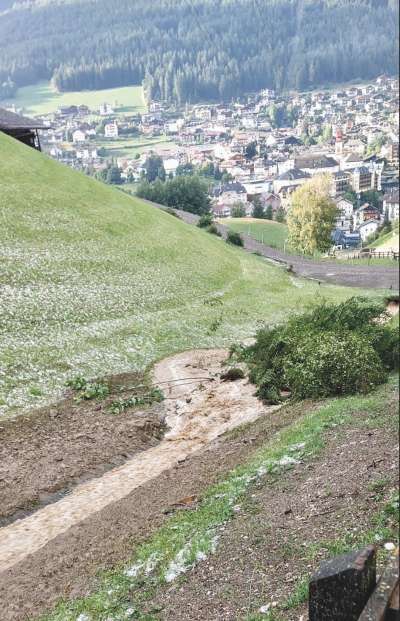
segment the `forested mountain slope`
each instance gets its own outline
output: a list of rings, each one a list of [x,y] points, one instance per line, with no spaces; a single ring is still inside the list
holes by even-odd
[[[382,72],[395,73],[397,69],[397,0],[154,0],[115,0],[111,3],[105,0],[36,0],[12,3],[8,0],[0,0],[0,83],[24,85],[52,77],[59,90],[73,90],[108,87],[145,82],[152,97],[177,100],[181,102],[205,99],[229,99],[245,92],[267,87],[301,89],[333,82],[372,78]]]

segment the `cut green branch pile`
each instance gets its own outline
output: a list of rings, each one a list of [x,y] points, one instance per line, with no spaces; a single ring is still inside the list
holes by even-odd
[[[399,327],[386,322],[385,305],[380,301],[372,301],[365,298],[353,298],[344,303],[335,305],[323,303],[304,315],[295,317],[283,325],[271,328],[267,327],[258,332],[255,344],[247,348],[234,348],[231,354],[238,354],[240,359],[245,360],[251,369],[250,378],[258,387],[257,395],[268,403],[280,403],[283,393],[290,393],[294,399],[316,398],[347,394],[366,393],[387,380],[389,371],[398,368],[399,358]]]

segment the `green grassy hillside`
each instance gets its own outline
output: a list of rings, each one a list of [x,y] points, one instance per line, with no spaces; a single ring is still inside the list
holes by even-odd
[[[252,334],[260,322],[280,320],[322,294],[339,300],[355,292],[349,289],[326,286],[295,279],[280,268],[268,264],[260,258],[230,246],[211,235],[57,163],[0,133],[0,340],[0,402],[3,414],[48,401],[61,393],[66,379],[79,373],[87,378],[142,368],[158,358],[186,348],[222,345]]]
[[[392,251],[399,252],[399,232],[397,227],[397,230],[394,230],[378,238],[377,240],[370,244],[370,247],[382,252]]]

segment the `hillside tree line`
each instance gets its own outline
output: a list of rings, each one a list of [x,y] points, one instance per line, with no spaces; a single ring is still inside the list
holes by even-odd
[[[67,3],[17,3],[0,14],[0,84],[26,85],[50,78],[60,91],[106,88],[144,83],[149,97],[181,103],[205,100],[230,100],[242,94],[264,88],[301,90],[331,83],[373,78],[382,72],[397,74],[397,42],[398,0],[228,0],[151,0],[118,0],[111,3],[105,0],[86,2],[78,0]]]

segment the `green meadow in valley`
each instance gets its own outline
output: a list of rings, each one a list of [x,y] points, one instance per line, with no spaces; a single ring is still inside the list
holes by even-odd
[[[91,109],[97,109],[101,104],[106,103],[113,105],[117,101],[119,112],[129,114],[146,113],[146,107],[142,86],[134,86],[114,88],[99,90],[60,93],[52,86],[50,82],[40,82],[34,85],[22,87],[18,89],[16,96],[8,99],[0,103],[0,105],[14,105],[19,109],[23,109],[27,114],[34,115],[40,115],[55,112],[60,106],[79,105],[87,105]]]
[[[284,224],[274,221],[262,219],[246,218],[229,218],[227,219],[222,219],[221,223],[226,225],[233,231],[250,235],[255,239],[269,246],[283,250],[288,236],[288,227]]]

